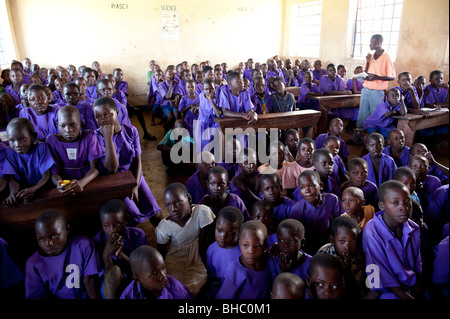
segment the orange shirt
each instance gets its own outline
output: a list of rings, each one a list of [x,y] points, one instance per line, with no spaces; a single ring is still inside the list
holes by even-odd
[[[375,61],[373,54],[368,68],[367,73],[371,73],[380,76],[386,76],[394,78],[396,77],[396,72],[392,61],[389,55],[385,52]],[[364,81],[363,86],[370,89],[377,90],[387,90],[389,81],[373,80],[375,81]],[[365,66],[365,68],[367,64],[367,60]]]

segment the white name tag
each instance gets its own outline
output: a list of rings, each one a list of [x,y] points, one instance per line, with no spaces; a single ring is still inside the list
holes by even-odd
[[[69,160],[76,160],[77,158],[77,149],[75,148],[67,148],[66,151],[67,151],[67,155]]]
[[[4,142],[9,141],[7,134],[7,133],[5,130],[4,132],[0,132],[0,138],[1,142]]]

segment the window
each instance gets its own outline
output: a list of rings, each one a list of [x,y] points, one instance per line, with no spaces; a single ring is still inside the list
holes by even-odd
[[[383,37],[383,47],[395,62],[397,51],[399,34],[403,0],[357,0],[357,8],[355,26],[355,30],[353,42],[353,57],[356,58],[364,59],[369,51],[370,39],[373,34],[381,34]]]
[[[290,56],[313,57],[319,57],[320,51],[320,36],[321,30],[322,8],[322,1],[318,1],[295,5],[291,7],[290,45]]]
[[[6,4],[5,0],[0,0],[0,66],[2,69],[9,68],[12,59],[14,59],[15,53],[11,29],[9,22]]]

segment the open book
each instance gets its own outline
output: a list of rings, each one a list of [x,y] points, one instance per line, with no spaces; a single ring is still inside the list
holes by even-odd
[[[354,75],[354,79],[355,78],[359,81],[363,82],[368,75],[366,72],[362,72],[356,75]]]

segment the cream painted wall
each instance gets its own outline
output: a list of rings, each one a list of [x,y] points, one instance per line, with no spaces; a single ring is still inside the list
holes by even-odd
[[[428,78],[429,73],[433,70],[438,69],[444,71],[445,81],[449,80],[448,42],[449,36],[449,0],[404,0],[400,30],[399,45],[396,62],[394,64],[397,74],[403,71],[412,72],[413,78],[419,75],[424,75]],[[350,13],[353,20],[357,0],[322,0],[322,19],[320,53],[323,67],[330,63],[347,65],[347,79],[353,75],[354,67],[365,62],[364,60],[356,60],[351,57],[351,44],[353,32],[353,22],[348,20]],[[285,0],[284,35],[281,56],[285,58],[299,58],[289,56],[289,47],[290,41],[289,30],[291,5],[311,2],[311,0]],[[299,57],[308,58],[313,62],[318,57]],[[389,86],[396,86],[398,82],[392,81]],[[422,19],[425,15],[433,18]]]
[[[191,65],[209,59],[213,64],[227,62],[230,67],[236,67],[238,63],[252,57],[257,61],[262,61],[280,52],[283,9],[282,0],[185,0],[123,0],[119,3],[128,3],[128,9],[111,9],[111,3],[115,0],[9,0],[20,60],[27,57],[42,67],[66,66],[71,63],[77,66],[84,64],[90,66],[94,60],[98,60],[105,72],[110,73],[117,67],[122,67],[130,87],[130,95],[146,94],[148,90],[145,74],[148,70],[149,60],[154,59],[164,68],[170,64],[176,64],[186,59]],[[162,40],[160,5],[177,5],[180,24],[180,40]]]

